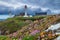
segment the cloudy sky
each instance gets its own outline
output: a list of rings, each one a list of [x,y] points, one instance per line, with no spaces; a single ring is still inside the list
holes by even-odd
[[[0,0],[0,6],[4,6],[16,8],[26,5],[30,6],[29,7],[34,5],[35,8],[37,3],[38,2],[40,1],[30,0]]]
[[[4,13],[5,14],[9,12],[7,12],[9,8],[13,10],[11,11],[22,8],[23,7],[25,6],[23,5],[27,5],[28,7],[34,9],[32,10],[36,10],[33,8],[41,8],[43,10],[49,9],[56,13],[60,13],[60,0],[0,0],[0,14]],[[3,14],[3,19],[5,17]],[[1,16],[0,18],[2,18]],[[20,11],[20,10],[19,9],[19,11]]]
[[[0,0],[0,10],[1,8],[0,12],[1,11],[5,9],[7,10],[8,8],[12,9],[16,9],[20,8],[25,5],[27,5],[29,7],[33,8],[37,8],[41,7],[43,10],[46,9],[56,10],[56,12],[60,12],[60,0]]]
[[[60,0],[0,0],[0,6],[4,5],[4,6],[16,8],[20,7],[26,4],[26,5],[31,6],[41,6],[39,7],[43,6],[41,7],[47,7],[53,9],[60,9],[59,5],[60,7]]]

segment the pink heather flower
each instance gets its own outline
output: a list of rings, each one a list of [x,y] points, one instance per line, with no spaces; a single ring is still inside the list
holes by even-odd
[[[6,36],[12,37],[14,35],[10,34]]]
[[[20,37],[19,40],[22,40]]]
[[[16,37],[17,36],[17,32],[13,33],[13,36]]]
[[[34,35],[37,33],[41,31],[35,30],[29,34]]]

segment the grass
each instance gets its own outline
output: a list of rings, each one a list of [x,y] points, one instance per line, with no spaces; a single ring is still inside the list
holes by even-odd
[[[34,36],[26,36],[21,40],[34,40]]]
[[[7,40],[10,39],[6,36],[0,35],[0,40]]]
[[[7,36],[0,35],[0,40],[19,40],[16,38],[10,38]]]

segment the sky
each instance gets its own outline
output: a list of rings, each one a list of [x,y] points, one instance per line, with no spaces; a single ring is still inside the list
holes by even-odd
[[[60,9],[59,5],[60,7],[60,0],[0,0],[0,7],[2,5],[10,7],[16,8],[20,7],[24,5],[33,6],[37,6],[50,8],[55,9]]]
[[[3,9],[3,11],[7,10],[7,8],[14,9],[15,10],[24,6],[25,5],[29,6],[28,7],[33,9],[34,11],[34,8],[42,8],[42,10],[48,9],[53,10],[54,10],[55,13],[55,9],[57,13],[58,12],[59,14],[60,10],[60,0],[0,0],[0,10],[1,8],[0,13]]]
[[[33,2],[31,1],[32,2],[25,0],[0,0],[0,6],[4,6],[16,8],[26,5],[30,6],[29,7],[34,5],[35,6],[37,5],[33,4],[34,0]],[[32,4],[31,5],[31,3],[32,3]]]
[[[15,13],[19,13],[22,9],[22,7],[23,9],[25,4],[26,6],[27,4],[28,8],[31,8],[28,10],[30,11],[29,14],[30,12],[32,13],[34,12],[31,12],[31,10],[30,9],[34,10],[41,10],[38,8],[40,8],[44,11],[49,9],[50,10],[54,13],[60,13],[60,0],[0,0],[0,18],[2,19],[3,18],[4,20],[4,16],[6,18],[10,16],[6,16],[2,15],[1,17],[1,14],[5,13],[3,14],[7,14],[9,10],[9,9]]]

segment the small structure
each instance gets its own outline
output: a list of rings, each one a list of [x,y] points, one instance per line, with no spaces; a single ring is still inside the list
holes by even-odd
[[[7,18],[11,18],[15,16],[14,15],[13,16],[10,10],[9,12],[9,17]]]
[[[9,15],[11,18],[11,11],[9,11]]]
[[[47,15],[47,12],[39,12],[41,13],[36,13],[36,15]]]
[[[52,13],[50,9],[49,9],[45,12],[47,12],[47,15],[52,15]]]

